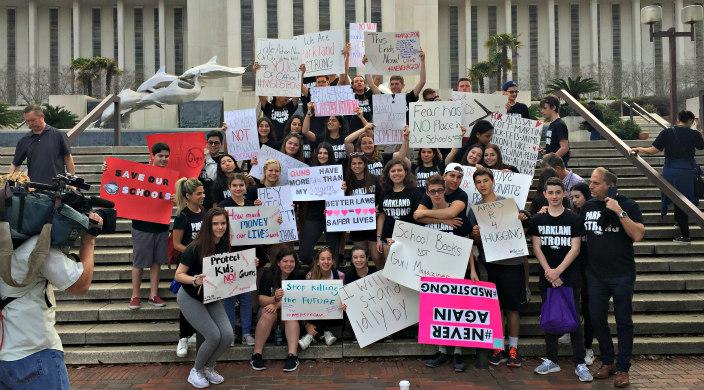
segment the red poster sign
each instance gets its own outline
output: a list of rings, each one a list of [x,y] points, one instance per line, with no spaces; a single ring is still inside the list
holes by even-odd
[[[170,156],[167,168],[177,171],[180,177],[198,178],[205,161],[204,150],[206,141],[204,132],[190,132],[188,133],[175,133],[153,134],[146,136],[147,143],[150,150],[154,144],[161,142],[166,143],[170,149]]]
[[[175,196],[175,184],[179,177],[178,173],[173,170],[111,157],[106,157],[107,169],[102,173],[100,196],[114,202],[118,217],[165,224],[170,223],[173,205],[172,200]]]

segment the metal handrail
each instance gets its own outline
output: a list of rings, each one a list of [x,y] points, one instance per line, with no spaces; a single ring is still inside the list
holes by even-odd
[[[632,105],[635,107],[654,122],[662,127],[662,129],[665,129],[670,127],[670,123],[667,122],[663,120],[659,120],[635,102],[632,102]]]
[[[636,109],[630,105],[625,101],[622,100],[621,103],[628,108],[629,112],[630,120],[633,121],[633,114],[634,112],[648,123],[651,123],[651,120]]]
[[[564,100],[595,129],[601,134],[603,138],[609,141],[615,148],[619,152],[647,177],[651,183],[655,184],[673,203],[688,214],[694,221],[699,226],[704,230],[704,213],[696,206],[685,197],[648,163],[640,156],[633,153],[630,147],[626,144],[607,127],[600,121],[585,107],[565,90],[560,90],[555,92]]]
[[[90,124],[94,122],[101,117],[102,113],[112,104],[114,105],[114,112],[113,116],[114,124],[114,146],[120,146],[120,130],[121,126],[120,117],[120,97],[114,94],[110,94],[104,98],[101,102],[73,127],[67,134],[70,143],[74,142]]]

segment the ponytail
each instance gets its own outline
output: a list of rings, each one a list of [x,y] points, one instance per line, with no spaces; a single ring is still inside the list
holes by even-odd
[[[186,196],[188,194],[193,194],[197,188],[203,186],[201,182],[197,179],[193,178],[186,178],[184,177],[179,179],[176,183],[176,201],[177,213],[187,207],[188,200]]]

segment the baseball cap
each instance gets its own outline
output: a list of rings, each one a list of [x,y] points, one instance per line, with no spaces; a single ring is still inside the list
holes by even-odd
[[[444,172],[446,174],[449,172],[457,172],[461,175],[465,174],[464,173],[464,169],[463,171],[462,165],[453,162],[447,165]]]
[[[509,88],[514,87],[518,87],[517,83],[516,83],[513,81],[506,81],[502,86],[502,91],[507,91]]]

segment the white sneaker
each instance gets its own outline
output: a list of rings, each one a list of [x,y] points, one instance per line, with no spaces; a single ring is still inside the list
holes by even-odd
[[[549,359],[546,358],[542,358],[543,362],[537,367],[533,370],[537,374],[544,375],[549,373],[560,372],[561,370],[560,366]]]
[[[593,364],[594,360],[594,351],[591,349],[587,349],[585,355],[584,361],[587,366],[591,366]]]
[[[247,334],[243,336],[242,340],[242,344],[248,345],[249,346],[253,346],[255,345],[255,341],[254,337],[249,334]]]
[[[592,382],[593,380],[593,376],[587,367],[586,364],[578,364],[575,370],[575,373],[578,377],[581,382]]]
[[[325,331],[323,335],[326,345],[330,346],[331,345],[335,343],[337,339],[330,331]]]
[[[571,342],[571,338],[569,333],[565,333],[567,334],[563,334],[559,339],[558,337],[558,342],[561,344],[570,344]]]
[[[212,384],[220,384],[224,382],[224,377],[217,372],[214,368],[210,368],[206,366],[204,369],[204,374],[208,381]]]
[[[193,334],[192,336],[188,338],[188,341],[189,345],[196,345],[197,341],[196,338],[196,334]]]
[[[177,357],[181,357],[182,358],[187,356],[188,352],[188,338],[181,338],[178,343],[176,350],[176,353]]]
[[[315,342],[314,337],[309,334],[304,335],[299,341],[299,345],[302,350],[306,350],[310,345],[311,343]]]
[[[192,368],[189,375],[188,380],[189,383],[196,388],[207,388],[210,384],[209,380],[205,377],[204,373],[198,371],[194,368]]]

